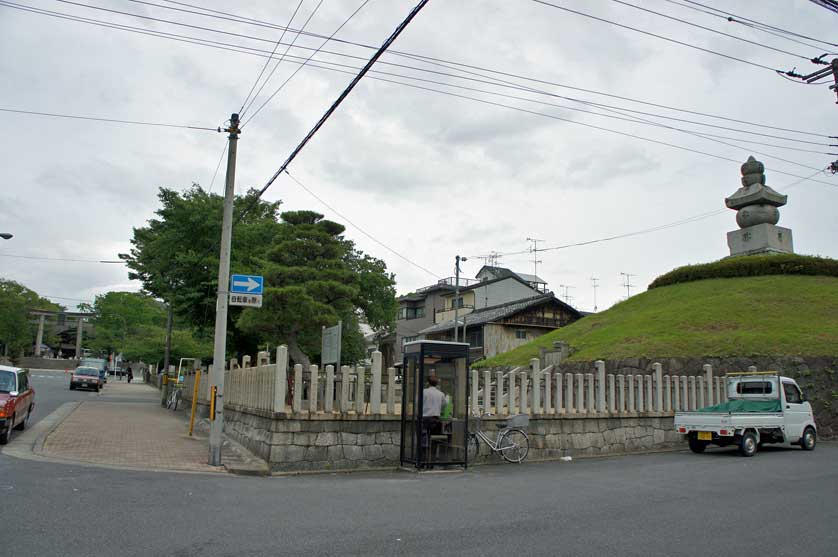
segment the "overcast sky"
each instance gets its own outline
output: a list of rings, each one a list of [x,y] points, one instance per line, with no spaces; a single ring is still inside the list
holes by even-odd
[[[390,54],[382,58],[376,76],[511,106],[518,110],[365,78],[289,168],[293,176],[342,215],[338,216],[285,175],[264,196],[282,200],[285,210],[312,209],[347,225],[347,235],[364,251],[385,260],[403,293],[453,275],[454,255],[468,256],[463,275],[472,278],[483,264],[478,255],[527,251],[532,237],[548,248],[658,227],[725,208],[723,200],[739,187],[739,165],[752,153],[767,165],[767,183],[780,191],[836,160],[825,136],[838,134],[836,96],[824,85],[809,86],[778,77],[770,67],[809,73],[818,68],[806,60],[733,39],[613,2],[557,0],[553,3],[768,67],[749,65],[526,0],[431,0],[393,46],[396,51],[446,60],[442,66]],[[0,194],[0,230],[16,236],[0,243],[0,277],[16,280],[68,307],[110,290],[139,290],[122,265],[30,259],[9,256],[110,260],[129,249],[132,227],[142,227],[158,206],[158,187],[184,189],[195,181],[207,189],[227,139],[216,132],[95,122],[1,113],[5,128],[0,140],[4,181]],[[0,108],[216,127],[239,109],[263,65],[265,58],[41,15],[0,5]],[[736,228],[734,211],[723,212],[655,232],[589,245],[538,253],[537,273],[562,297],[566,284],[574,306],[589,311],[595,306],[590,277],[598,277],[597,304],[601,311],[626,296],[621,273],[630,273],[635,295],[659,275],[681,265],[712,261],[728,255],[725,233]],[[349,74],[305,66],[243,130],[238,151],[237,191],[261,187],[351,79]],[[223,31],[218,33],[47,0],[19,0],[18,4],[165,33],[172,33],[270,51],[281,30],[166,9],[183,5],[166,1],[90,0],[86,4]],[[793,230],[795,251],[838,258],[838,177],[825,172],[793,186],[779,224]],[[704,0],[706,4],[819,39],[838,43],[838,15],[805,0],[741,1]],[[418,0],[370,0],[336,37],[377,47],[390,34]],[[808,58],[828,49],[798,44],[662,0],[632,1],[651,9]],[[286,26],[299,0],[242,2],[184,1]],[[734,146],[631,120],[631,113],[610,112],[545,93],[733,128],[726,130],[633,113],[637,118],[721,137]],[[330,35],[363,0],[324,0],[305,30]],[[362,58],[317,53],[322,64],[354,73],[373,50],[332,42],[323,49]],[[556,86],[560,84],[791,130],[783,131],[674,111]],[[299,66],[289,58],[281,63],[245,119]],[[534,272],[531,253],[502,256],[500,264],[521,272]],[[304,0],[290,27],[299,29],[321,0]],[[409,263],[352,227],[347,219],[415,264]],[[611,130],[714,155],[718,158],[606,131]],[[301,36],[295,46],[318,47],[323,40]],[[211,191],[223,190],[223,165]],[[624,120],[565,109],[556,105],[607,114]],[[288,55],[307,57],[312,52],[294,47]],[[783,146],[746,145],[743,139]],[[487,69],[540,80],[531,82]],[[295,40],[296,33],[286,33],[283,44]]]

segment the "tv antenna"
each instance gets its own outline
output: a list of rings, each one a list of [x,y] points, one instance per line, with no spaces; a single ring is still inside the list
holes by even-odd
[[[537,259],[537,254],[538,250],[537,246],[538,242],[542,242],[545,240],[533,238],[528,237],[525,239],[533,244],[529,251],[533,254],[534,276],[537,276],[537,265],[543,261]]]
[[[627,294],[626,299],[630,298],[630,291],[635,285],[631,284],[631,277],[638,276],[635,274],[621,272],[620,274],[623,276],[624,280],[622,286],[626,288]]]

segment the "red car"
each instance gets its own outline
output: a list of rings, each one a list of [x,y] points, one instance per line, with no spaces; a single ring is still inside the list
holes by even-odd
[[[100,371],[97,367],[83,366],[79,366],[74,370],[70,380],[70,390],[73,390],[83,388],[92,389],[98,392],[102,386],[102,380],[100,376]]]
[[[35,398],[35,393],[31,385],[28,371],[20,368],[5,366],[0,366],[0,445],[8,443],[11,436],[12,429],[24,430],[34,408]]]

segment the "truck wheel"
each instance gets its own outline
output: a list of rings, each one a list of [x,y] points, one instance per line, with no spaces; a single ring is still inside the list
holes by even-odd
[[[815,432],[811,427],[807,427],[803,434],[800,444],[802,449],[806,451],[811,451],[815,449],[816,441],[816,436]]]
[[[747,457],[751,457],[755,455],[758,449],[758,445],[756,435],[750,432],[743,434],[740,442],[739,451],[741,455]]]
[[[704,452],[709,442],[699,440],[694,437],[690,437],[688,441],[689,447],[692,452],[699,454]]]

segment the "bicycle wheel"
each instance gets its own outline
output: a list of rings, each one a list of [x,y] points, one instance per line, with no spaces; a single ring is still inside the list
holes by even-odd
[[[529,450],[529,441],[527,436],[521,429],[508,429],[502,436],[499,442],[498,450],[506,461],[513,463],[520,463],[526,458]]]
[[[479,455],[480,447],[480,441],[477,435],[471,434],[467,442],[467,461],[469,464],[475,461]]]

